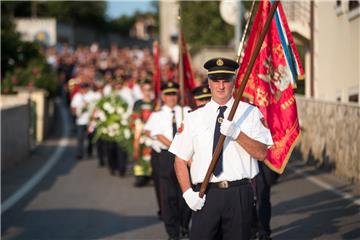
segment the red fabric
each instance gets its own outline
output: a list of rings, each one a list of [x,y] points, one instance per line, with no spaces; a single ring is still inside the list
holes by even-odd
[[[281,44],[275,18],[273,18],[271,24],[253,68],[244,91],[243,100],[255,105],[260,109],[271,132],[274,144],[268,151],[267,158],[265,162],[271,169],[279,173],[283,172],[295,144],[300,134],[300,128],[298,118],[296,103],[293,90],[293,81],[289,66],[286,60],[283,48]],[[258,9],[245,51],[245,56],[238,72],[236,87],[239,87],[242,80],[248,67],[249,61],[270,10],[272,4],[268,1],[260,1]],[[282,21],[286,23],[285,15],[281,16]],[[293,48],[294,55],[297,55],[296,48]],[[290,34],[289,30],[286,34]]]
[[[155,96],[155,101],[153,102],[157,103],[159,99],[160,93],[161,76],[160,67],[160,61],[159,63],[160,54],[159,45],[157,41],[156,40],[153,44],[153,56],[154,60],[153,79],[153,84]]]
[[[191,59],[188,51],[186,42],[183,34],[181,31],[180,35],[181,39],[181,51],[182,57],[183,75],[184,87],[183,91],[183,95],[185,100],[185,104],[188,105],[190,102],[192,98],[191,97],[191,92],[192,90],[195,86],[195,80],[191,64]]]

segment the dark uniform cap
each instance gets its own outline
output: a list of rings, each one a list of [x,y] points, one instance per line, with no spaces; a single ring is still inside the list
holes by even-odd
[[[178,93],[179,87],[180,86],[176,83],[172,82],[166,82],[161,85],[161,92],[165,94],[171,94]]]
[[[146,79],[139,81],[140,86],[141,85],[148,84],[152,84],[152,81],[149,79]]]
[[[83,82],[79,84],[80,88],[86,88],[90,87],[90,84],[86,82]]]
[[[212,80],[229,79],[234,77],[236,73],[236,69],[240,67],[239,66],[237,62],[233,60],[219,57],[220,58],[214,58],[209,60],[204,64],[204,68],[208,70],[208,78]]]
[[[192,90],[192,91],[194,98],[194,99],[199,100],[204,100],[210,98],[211,98],[211,92],[208,86],[207,85],[203,85],[198,87],[197,87]]]
[[[121,77],[117,77],[112,81],[116,84],[122,84],[124,81],[125,80]]]

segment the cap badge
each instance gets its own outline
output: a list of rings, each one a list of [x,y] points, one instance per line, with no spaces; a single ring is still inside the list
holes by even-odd
[[[168,84],[169,87],[172,87],[173,85],[172,81],[171,83],[170,81]]]
[[[207,88],[203,88],[202,92],[205,93],[209,92],[208,91]]]
[[[217,66],[223,66],[224,64],[224,63],[222,59],[218,59],[216,62]]]

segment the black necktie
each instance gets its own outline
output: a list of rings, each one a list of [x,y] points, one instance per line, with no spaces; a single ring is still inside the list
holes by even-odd
[[[216,122],[214,134],[213,149],[213,154],[219,140],[220,135],[221,135],[220,131],[220,127],[223,119],[224,119],[224,113],[227,107],[228,106],[220,106],[219,109],[219,113],[216,119]],[[223,149],[221,149],[221,151],[219,155],[217,163],[213,172],[213,173],[215,176],[219,176],[223,170]]]
[[[172,123],[173,137],[174,137],[177,131],[176,119],[175,115],[175,112],[176,111],[172,110],[173,117],[172,118]]]

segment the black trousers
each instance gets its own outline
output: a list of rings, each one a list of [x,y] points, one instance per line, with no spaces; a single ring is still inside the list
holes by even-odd
[[[180,227],[188,229],[191,212],[186,203],[182,197],[181,190],[177,180],[174,168],[174,164],[175,156],[171,153],[167,151],[162,151],[159,156],[160,174],[160,180],[161,202],[162,217],[165,225],[166,230],[168,234],[171,238],[180,238]]]
[[[116,170],[118,171],[121,176],[125,175],[126,171],[127,161],[127,155],[126,151],[121,148],[118,143],[112,141],[108,141],[106,144],[107,152],[108,164],[111,174],[114,174]]]
[[[160,171],[159,158],[160,154],[153,149],[152,148],[151,155],[151,161],[152,173],[152,177],[154,184],[155,192],[158,205],[158,211],[161,215],[161,204],[160,185]]]
[[[97,140],[96,144],[98,160],[99,160],[99,166],[103,166],[105,165],[106,149],[106,141],[102,140],[98,139],[100,140]]]
[[[206,195],[206,201],[204,206],[200,211],[192,212],[192,225],[190,233],[190,239],[197,240],[210,240],[214,239],[235,240],[245,240],[250,239],[250,233],[252,214],[253,213],[252,209],[254,201],[254,194],[250,182],[242,185],[230,187],[226,189],[214,188],[208,188]],[[194,189],[198,191],[199,186]]]
[[[256,216],[254,217],[255,225],[257,225],[259,236],[270,236],[271,234],[270,222],[271,218],[271,203],[270,198],[271,190],[271,186],[275,184],[279,176],[279,175],[270,169],[263,163],[259,161],[259,173],[256,177],[256,196],[257,200],[256,207]]]

